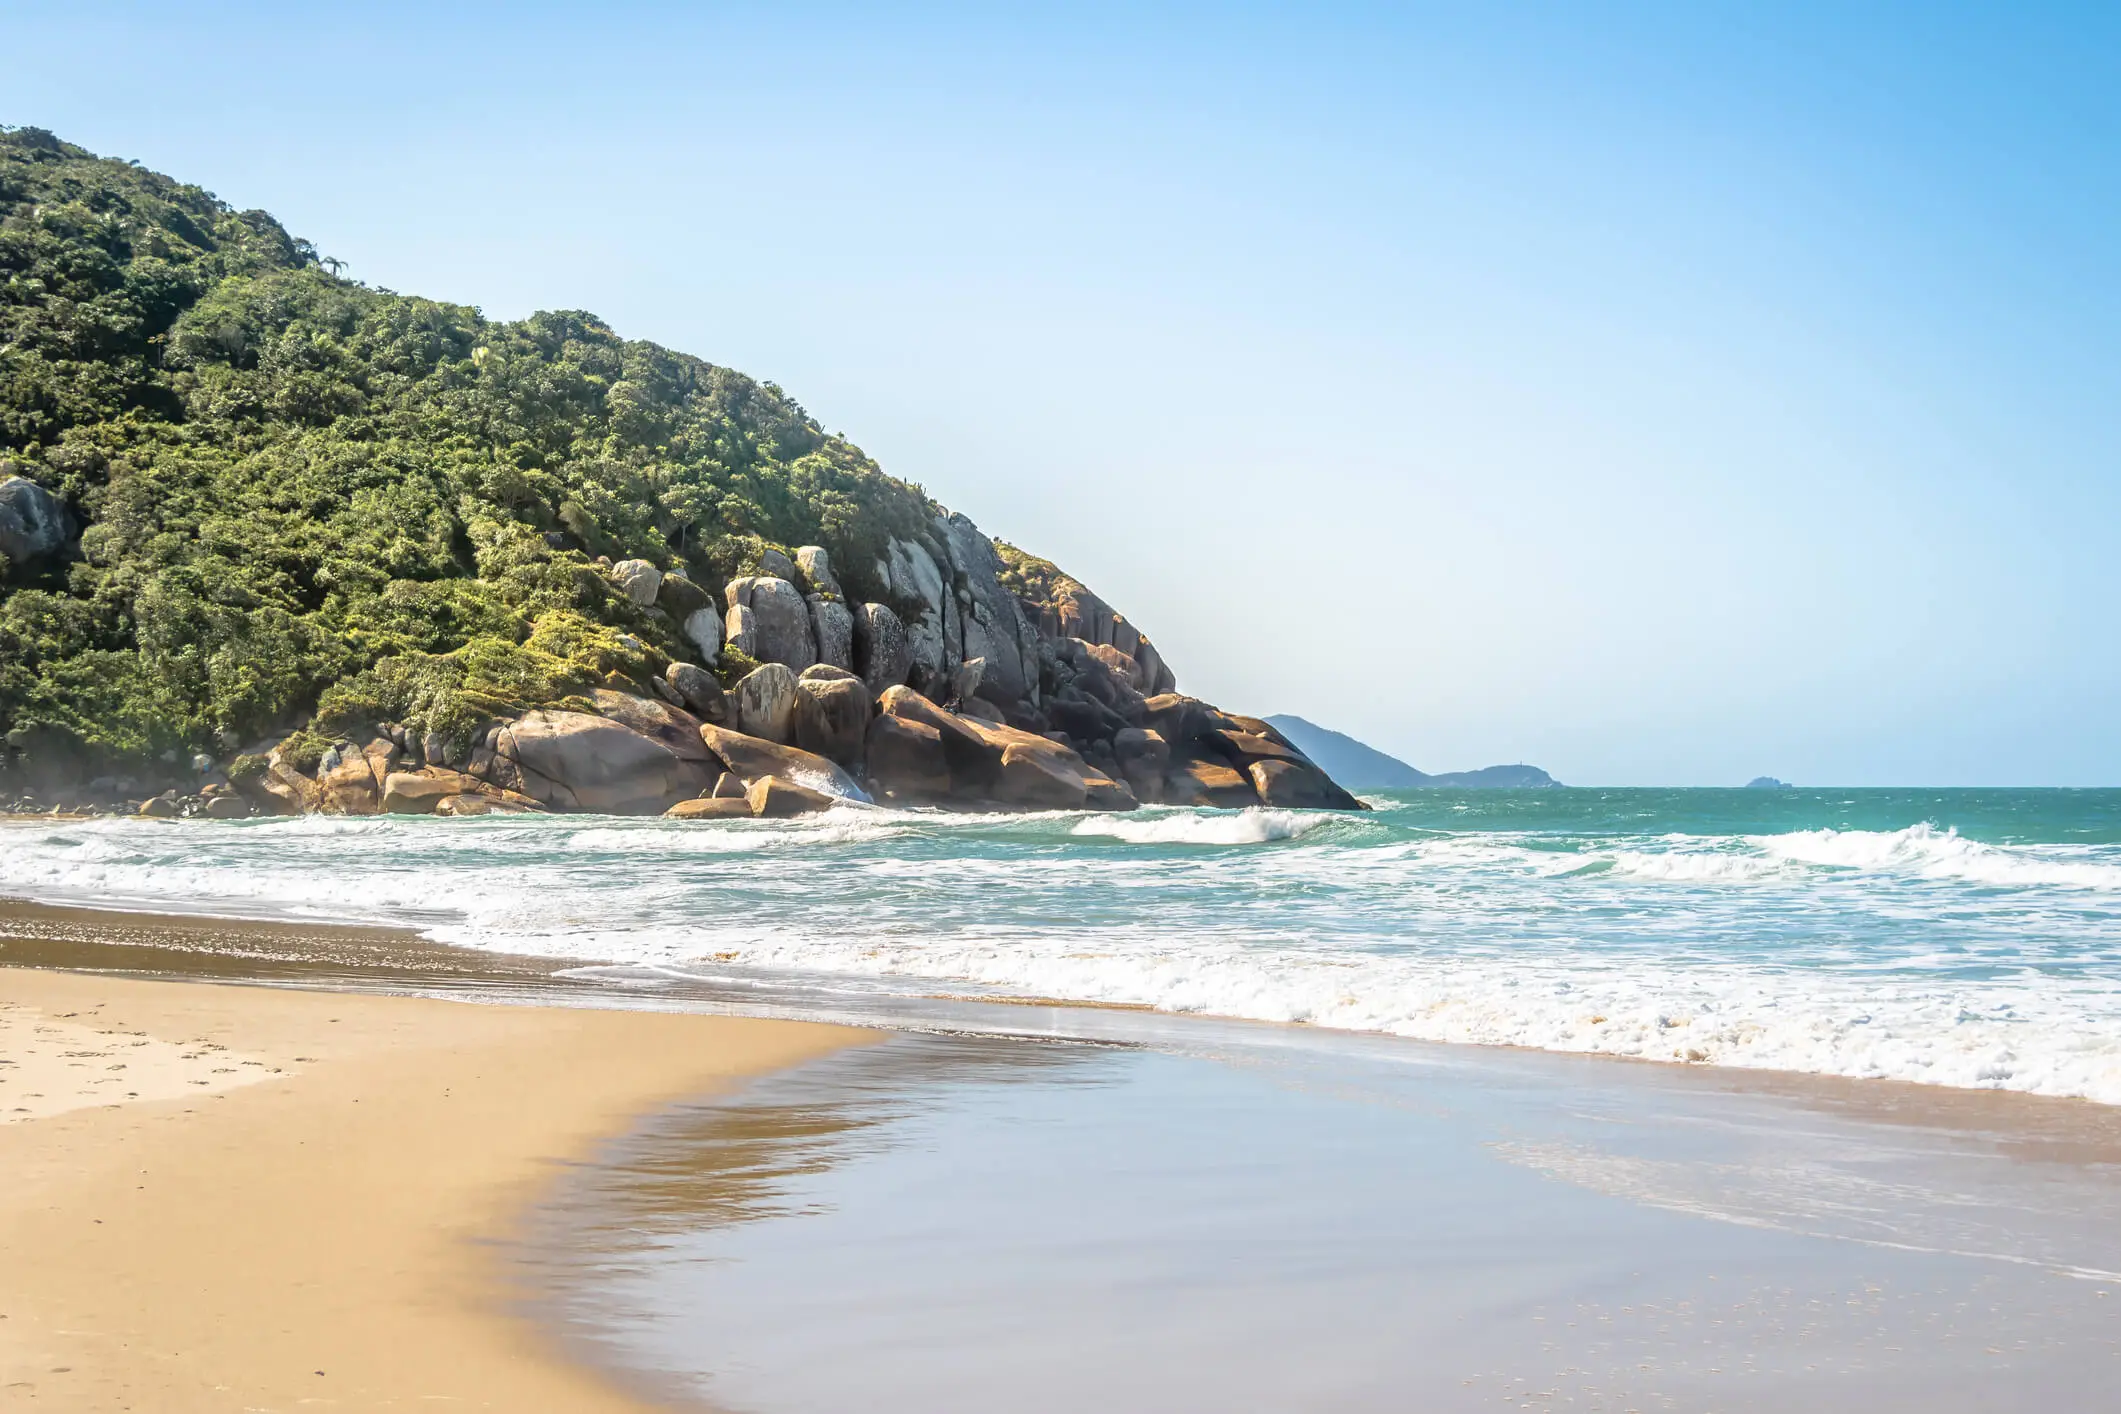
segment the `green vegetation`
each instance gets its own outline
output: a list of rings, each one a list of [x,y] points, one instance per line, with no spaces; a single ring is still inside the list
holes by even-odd
[[[77,555],[0,568],[0,732],[69,733],[97,760],[122,765],[229,752],[317,715],[318,732],[386,718],[448,733],[614,681],[639,681],[686,648],[669,618],[626,601],[595,561],[637,557],[686,571],[712,593],[768,546],[826,545],[851,597],[878,597],[867,577],[889,536],[917,533],[936,507],[817,423],[776,387],[649,343],[622,339],[585,312],[550,312],[503,324],[468,309],[349,282],[263,211],[235,211],[202,190],[26,129],[0,130],[0,476],[24,475],[65,499],[84,528]]]

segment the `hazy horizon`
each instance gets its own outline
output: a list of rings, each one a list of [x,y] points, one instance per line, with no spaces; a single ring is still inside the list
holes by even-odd
[[[1694,7],[1080,10],[1057,14],[621,6],[587,16],[536,4],[474,11],[378,7],[303,26],[278,9],[227,7],[210,19],[131,6],[6,10],[24,55],[0,122],[34,125],[272,212],[363,281],[513,316],[562,307],[777,383],[898,476],[1083,579],[1156,637],[1188,690],[1249,714],[1297,713],[1434,773],[1527,761],[1572,784],[2121,784],[2112,606],[2121,597],[2116,132],[2121,120],[2121,13],[2071,5],[1951,15],[1909,5],[1708,12]]]

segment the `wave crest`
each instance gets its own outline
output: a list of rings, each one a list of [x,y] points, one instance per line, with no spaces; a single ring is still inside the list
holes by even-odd
[[[1253,807],[1230,814],[1202,814],[1188,813],[1091,817],[1078,822],[1071,831],[1074,836],[1111,838],[1138,844],[1177,844],[1232,845],[1260,844],[1296,838],[1333,821],[1334,816],[1290,810]]]

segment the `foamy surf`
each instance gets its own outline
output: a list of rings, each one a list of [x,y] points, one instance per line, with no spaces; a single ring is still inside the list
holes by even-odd
[[[446,943],[555,957],[797,977],[912,993],[965,989],[1490,1044],[2121,1100],[2121,793],[1904,794],[1760,800],[1738,792],[1568,792],[1527,797],[1401,796],[1360,817],[1276,810],[967,816],[850,805],[793,821],[677,822],[596,818],[310,819],[225,824],[106,821],[11,828],[0,841],[0,889],[47,899],[411,925]]]

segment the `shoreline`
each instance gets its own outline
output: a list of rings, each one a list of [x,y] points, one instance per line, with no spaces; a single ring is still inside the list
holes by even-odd
[[[489,1410],[620,1411],[646,1407],[595,1372],[570,1363],[521,1315],[497,1250],[561,1174],[661,1107],[872,1039],[874,1033],[818,1023],[537,1006],[490,1006],[332,990],[178,982],[0,966],[0,1172],[0,1382],[10,1407],[76,1411],[411,1407],[428,1403]]]
[[[490,951],[434,941],[409,928],[358,922],[311,922],[215,913],[167,912],[116,904],[57,903],[0,892],[0,968],[29,966],[240,982],[268,981],[374,991],[381,980],[421,994],[469,992],[478,1000],[600,1006],[595,994],[555,988],[557,972],[626,963]],[[1436,1040],[1393,1033],[1207,1012],[1168,1011],[1151,1004],[953,990],[939,979],[931,991],[903,993],[901,1000],[1020,1012],[1037,1010],[1159,1019],[1403,1046],[1640,1068],[1660,1076],[1685,1075],[1714,1088],[1802,1095],[1837,1108],[1979,1116],[1980,1122],[2009,1125],[2014,1110],[2046,1129],[2067,1127],[2074,1113],[2121,1137],[2121,1103],[2005,1088],[1654,1057],[1609,1051],[1556,1049],[1511,1042]],[[120,966],[151,953],[164,963],[156,969]]]
[[[79,1103],[53,1113],[11,1116],[24,1066],[0,1068],[0,1343],[0,1405],[51,1410],[393,1408],[436,1402],[487,1410],[619,1411],[666,1407],[664,1382],[580,1339],[539,1272],[511,1258],[562,1190],[681,1116],[719,1105],[743,1082],[893,1036],[857,1025],[718,1014],[713,1008],[781,1005],[685,991],[651,998],[553,975],[552,960],[454,949],[403,930],[110,912],[0,898],[0,1059],[37,1061],[39,1086],[70,1077]],[[2121,1162],[2121,1109],[2088,1101],[1759,1070],[1608,1061],[1631,1058],[1425,1042],[1308,1028],[1067,1007],[1038,1022],[1023,1003],[904,1020],[970,1038],[1014,1054],[1040,1039],[1104,1041],[1141,1056],[1218,1054],[1241,1065],[1387,1065],[1466,1114],[1485,1113],[1496,1096],[1549,1095],[1632,1128],[1660,1117],[1776,1114],[1883,1144],[2004,1161],[2024,1172],[2114,1171]],[[24,1054],[30,1010],[52,1030]]]

